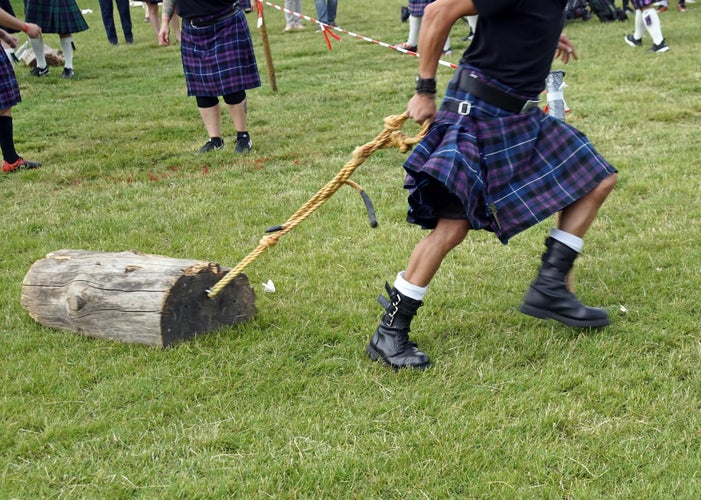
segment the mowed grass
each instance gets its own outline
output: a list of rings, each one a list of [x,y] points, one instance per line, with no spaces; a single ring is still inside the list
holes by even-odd
[[[576,290],[584,302],[607,307],[614,324],[600,331],[581,331],[520,315],[517,305],[536,270],[549,220],[502,245],[488,233],[474,233],[446,259],[414,324],[412,336],[434,361],[428,372],[394,371],[368,360],[363,350],[382,313],[374,299],[405,264],[410,251],[425,233],[405,223],[406,195],[402,188],[402,153],[393,149],[375,153],[352,175],[374,201],[380,226],[370,229],[362,201],[353,189],[344,188],[245,270],[257,294],[258,315],[248,322],[165,349],[103,341],[40,326],[20,305],[21,282],[32,263],[63,247],[111,253],[128,250],[235,265],[256,247],[266,227],[282,223],[348,163],[355,147],[371,141],[382,129],[385,116],[402,113],[413,90],[417,59],[344,34],[331,51],[311,24],[302,32],[283,35],[284,15],[267,6],[264,13],[278,91],[271,91],[269,70],[254,13],[249,18],[264,86],[249,93],[249,128],[255,147],[249,156],[234,155],[234,128],[224,116],[224,149],[203,157],[194,154],[207,138],[193,99],[186,96],[178,45],[160,48],[140,6],[132,8],[136,45],[108,45],[95,0],[80,0],[91,30],[76,35],[75,78],[66,82],[55,67],[48,78],[32,79],[23,65],[15,66],[24,101],[13,110],[18,152],[45,165],[41,169],[0,177],[2,206],[1,247],[0,498],[260,498],[698,498],[701,494],[701,357],[699,300],[701,219],[701,39],[698,4],[660,14],[670,53],[652,54],[623,42],[633,20],[623,23],[571,22],[565,30],[578,48],[579,60],[564,67],[569,122],[580,128],[620,171],[618,185],[593,225],[575,271]],[[390,44],[404,41],[409,26],[399,23],[399,2],[340,2],[337,22],[347,30]],[[466,46],[467,24],[458,22],[451,33],[455,64]],[[441,65],[437,79],[442,90],[453,70]],[[272,278],[277,292],[263,293],[262,284]],[[45,43],[58,48],[58,35],[45,35]],[[314,16],[313,2],[304,2],[305,13]],[[407,134],[414,135],[419,127],[406,123]]]

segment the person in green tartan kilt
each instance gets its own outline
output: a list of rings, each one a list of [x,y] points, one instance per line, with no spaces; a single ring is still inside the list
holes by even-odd
[[[41,26],[43,33],[54,33],[59,34],[61,49],[65,58],[62,78],[70,78],[74,77],[73,62],[74,43],[72,34],[84,31],[89,28],[75,0],[25,0],[25,17],[27,21]],[[43,37],[30,40],[31,46],[36,56],[36,65],[29,74],[38,77],[48,76],[49,71],[44,52],[44,44]]]

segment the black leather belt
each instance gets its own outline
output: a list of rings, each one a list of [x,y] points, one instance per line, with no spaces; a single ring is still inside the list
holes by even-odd
[[[505,92],[480,80],[475,76],[471,75],[469,71],[461,70],[449,85],[453,88],[457,88],[472,95],[477,98],[504,110],[514,113],[522,113],[533,107],[538,106],[538,101],[524,99]],[[465,115],[469,114],[471,105],[470,101],[446,100],[442,103],[441,110],[456,112]]]
[[[202,28],[212,26],[232,16],[237,13],[239,9],[238,4],[234,4],[233,6],[218,14],[217,15],[198,18],[183,19],[183,21],[191,26],[195,28]]]

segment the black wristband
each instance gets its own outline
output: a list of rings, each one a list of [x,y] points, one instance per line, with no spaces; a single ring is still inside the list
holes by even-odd
[[[416,81],[416,93],[419,94],[435,95],[437,86],[435,78],[423,79],[417,76]]]

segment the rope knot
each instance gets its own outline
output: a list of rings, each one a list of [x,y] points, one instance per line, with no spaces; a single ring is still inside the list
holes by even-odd
[[[261,238],[259,242],[259,246],[261,247],[268,248],[274,246],[279,238],[280,237],[276,234],[277,235],[267,235]]]

